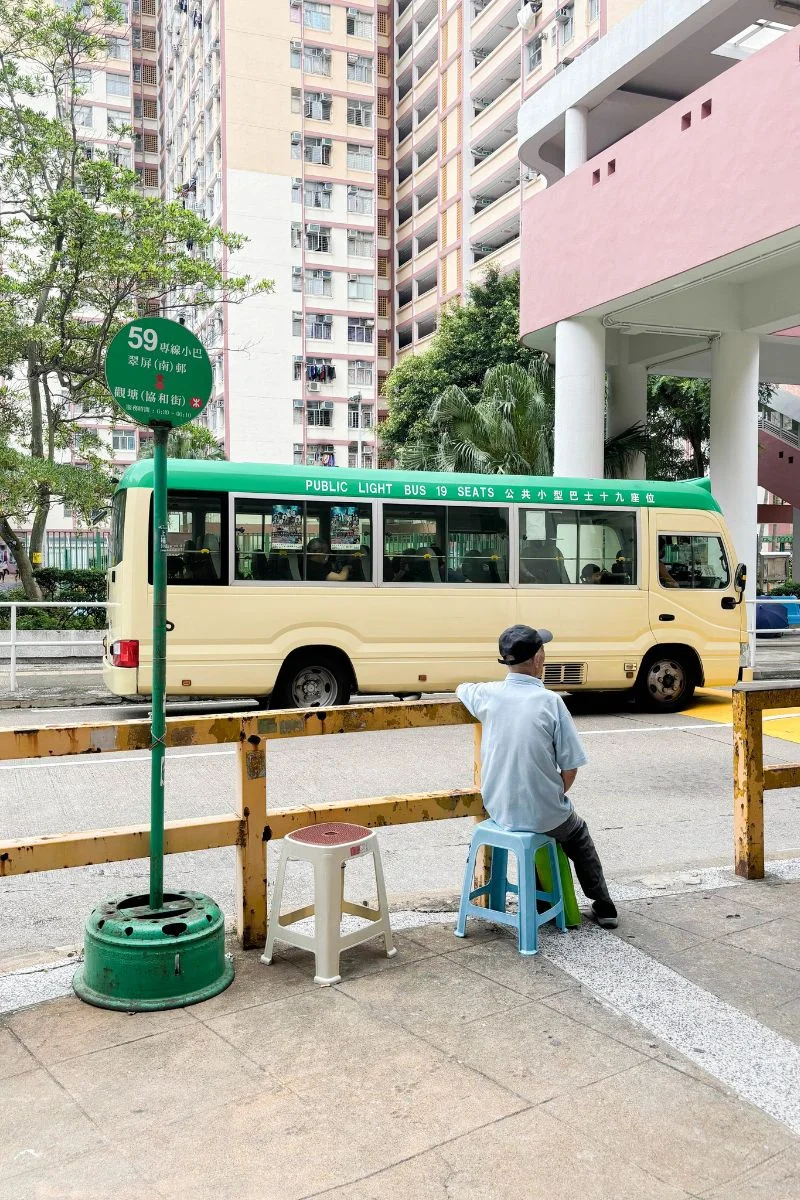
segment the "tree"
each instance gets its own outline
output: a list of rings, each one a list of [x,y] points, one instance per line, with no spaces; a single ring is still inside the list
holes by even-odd
[[[123,323],[143,311],[204,307],[217,302],[237,301],[271,284],[252,285],[246,276],[224,277],[220,261],[223,250],[237,250],[244,240],[210,225],[181,203],[143,197],[121,144],[132,131],[119,128],[118,141],[105,155],[82,139],[86,67],[108,52],[104,27],[122,23],[120,11],[108,0],[80,0],[58,7],[49,0],[0,0],[0,193],[3,203],[0,231],[0,371],[7,381],[0,397],[0,534],[15,556],[27,597],[40,598],[30,557],[40,551],[52,500],[60,497],[82,516],[101,506],[112,485],[100,442],[82,427],[82,417],[119,416],[103,384],[104,356],[109,342]],[[29,521],[32,525],[28,550],[18,529]],[[67,461],[76,444],[87,467]]]
[[[414,469],[475,473],[548,475],[552,473],[555,405],[554,370],[546,359],[537,357],[525,368],[517,364],[503,364],[487,370],[479,399],[474,403],[462,388],[447,387],[430,408],[420,433],[401,453],[401,465]],[[643,426],[634,426],[606,442],[605,454],[607,475],[623,475],[632,456],[643,452],[646,440]]]
[[[709,380],[663,376],[650,376],[648,380],[648,404],[646,460],[648,478],[670,480],[701,477],[708,473],[709,458],[711,390]],[[775,390],[773,385],[760,382],[758,392],[759,404],[768,404]]]
[[[438,330],[429,349],[420,355],[403,357],[389,374],[384,389],[388,402],[388,415],[379,430],[383,452],[389,457],[399,457],[402,447],[423,434],[426,416],[435,400],[450,386],[457,386],[471,402],[478,402],[487,370],[502,363],[516,363],[525,367],[537,356],[519,342],[519,273],[501,275],[495,267],[487,270],[482,281],[469,287],[466,302],[462,305],[454,302],[443,309]]]
[[[202,425],[189,424],[169,431],[167,442],[167,454],[169,458],[183,459],[221,460],[225,458],[224,450],[211,432]],[[139,459],[153,458],[153,443],[150,438],[140,449]]]

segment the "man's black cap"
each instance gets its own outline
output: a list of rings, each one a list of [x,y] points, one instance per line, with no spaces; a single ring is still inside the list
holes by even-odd
[[[500,657],[498,661],[508,666],[515,665],[525,662],[534,657],[543,644],[552,641],[553,635],[549,630],[543,629],[538,630],[524,624],[516,624],[503,631],[499,638],[499,645]]]

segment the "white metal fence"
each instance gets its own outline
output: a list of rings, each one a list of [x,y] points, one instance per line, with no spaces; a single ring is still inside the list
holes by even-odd
[[[0,609],[10,609],[9,630],[0,632],[0,638],[5,631],[11,635],[8,639],[3,638],[0,648],[8,647],[8,657],[2,664],[8,663],[8,681],[7,690],[13,693],[18,690],[18,665],[20,661],[36,657],[42,658],[42,649],[49,644],[40,637],[36,638],[24,636],[38,631],[19,630],[18,625],[18,613],[20,609],[70,609],[80,611],[91,609],[104,609],[114,606],[104,601],[82,601],[0,601]],[[97,647],[98,660],[104,639],[103,629],[85,631],[65,630],[66,634],[87,632],[95,633],[96,637],[60,638],[52,644],[54,658],[62,657],[64,650],[90,646]],[[39,651],[35,656],[29,652],[34,648]]]

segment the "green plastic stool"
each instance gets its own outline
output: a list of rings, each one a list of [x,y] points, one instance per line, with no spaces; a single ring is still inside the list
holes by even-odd
[[[575,893],[571,865],[560,844],[557,848],[566,923],[569,928],[574,928],[580,926],[582,920]],[[537,853],[535,857],[536,872],[543,890],[548,891],[552,890],[552,875],[548,855],[544,846]]]

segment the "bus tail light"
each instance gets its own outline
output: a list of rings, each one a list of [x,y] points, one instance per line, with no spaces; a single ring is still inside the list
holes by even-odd
[[[139,644],[138,640],[127,639],[115,641],[111,647],[111,657],[113,666],[117,667],[132,668],[137,668],[139,664]]]

